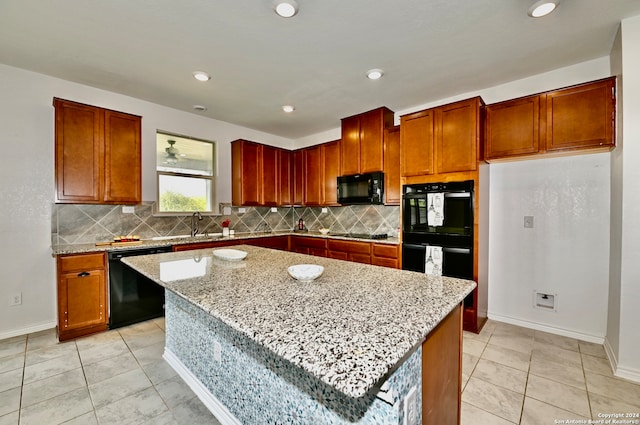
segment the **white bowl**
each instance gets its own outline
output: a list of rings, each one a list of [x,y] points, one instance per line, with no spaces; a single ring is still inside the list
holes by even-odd
[[[326,228],[323,228],[319,229],[319,232],[324,235],[328,234],[330,230],[331,229]]]
[[[323,266],[311,264],[300,264],[288,267],[288,273],[295,279],[302,282],[310,282],[316,279],[321,276],[324,270]]]
[[[213,255],[223,260],[230,261],[241,261],[247,256],[247,252],[239,250],[233,249],[217,249],[213,251]]]

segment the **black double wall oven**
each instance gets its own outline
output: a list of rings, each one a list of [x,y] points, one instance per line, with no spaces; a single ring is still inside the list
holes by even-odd
[[[421,272],[431,272],[435,270],[435,274],[472,280],[474,267],[474,180],[467,181],[403,185],[402,261],[403,269]]]

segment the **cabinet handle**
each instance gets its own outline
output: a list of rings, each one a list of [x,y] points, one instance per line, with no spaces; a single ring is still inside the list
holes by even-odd
[[[78,277],[85,277],[90,276],[90,273],[85,271],[77,274]]]

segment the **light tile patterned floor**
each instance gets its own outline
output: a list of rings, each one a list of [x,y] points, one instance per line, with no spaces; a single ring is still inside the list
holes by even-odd
[[[77,425],[117,424],[182,425],[219,424],[188,387],[162,359],[164,344],[164,319],[158,319],[64,343],[58,343],[54,329],[0,341],[0,425],[54,425],[58,424]]]
[[[77,425],[110,424],[197,425],[218,423],[186,385],[162,359],[164,340],[163,319],[159,319],[64,343],[58,343],[53,330],[8,339],[0,341],[0,425],[59,424]],[[556,419],[599,419],[598,413],[640,412],[640,385],[613,377],[602,346],[510,325],[490,321],[479,335],[464,333],[462,425],[555,424]]]
[[[614,377],[602,345],[595,344],[498,322],[489,321],[479,335],[465,332],[463,346],[463,368],[462,425],[506,425],[511,424],[534,425],[550,425],[573,419],[594,420],[604,419],[598,414],[625,413],[640,413],[640,384]]]

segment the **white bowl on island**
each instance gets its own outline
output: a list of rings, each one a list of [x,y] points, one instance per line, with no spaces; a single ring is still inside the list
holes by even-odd
[[[310,282],[316,279],[321,276],[324,270],[323,266],[311,264],[300,264],[288,267],[288,272],[290,276],[297,280],[301,282]]]
[[[231,249],[216,249],[212,251],[214,256],[226,261],[241,261],[247,256],[247,252],[241,250]]]

